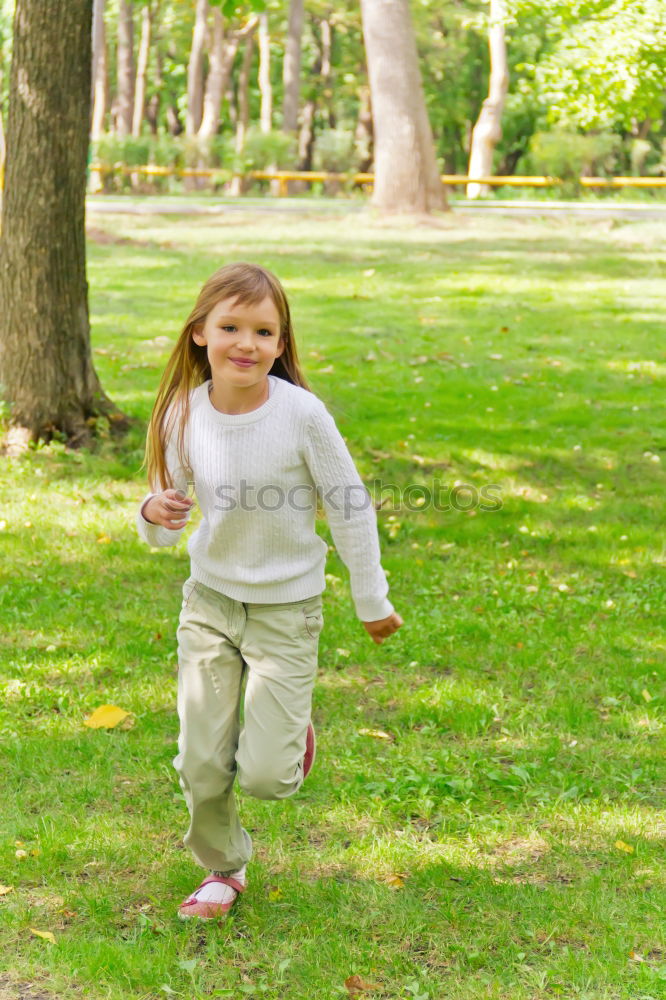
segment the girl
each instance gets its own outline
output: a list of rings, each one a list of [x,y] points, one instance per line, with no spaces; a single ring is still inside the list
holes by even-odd
[[[349,570],[355,611],[372,639],[379,644],[403,624],[387,597],[388,586],[382,569],[374,508],[336,425],[322,402],[309,391],[299,365],[288,303],[282,286],[272,273],[255,265],[236,263],[221,268],[206,281],[178,339],[161,381],[148,432],[145,462],[153,491],[143,500],[137,516],[138,533],[150,546],[176,545],[185,527],[194,500],[186,493],[192,484],[203,515],[188,544],[192,573],[185,583],[178,629],[178,753],[173,761],[191,818],[184,840],[198,864],[211,872],[178,909],[181,917],[213,918],[228,911],[245,886],[252,843],[237,814],[233,786],[236,775],[241,789],[261,799],[281,799],[296,792],[315,761],[315,736],[310,716],[322,614],[326,544],[315,532],[316,497],[321,496],[337,549]],[[245,679],[243,726],[240,721],[241,688]]]

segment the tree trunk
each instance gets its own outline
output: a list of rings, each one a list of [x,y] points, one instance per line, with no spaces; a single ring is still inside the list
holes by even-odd
[[[73,447],[90,442],[96,416],[106,415],[119,430],[128,423],[102,391],[91,361],[85,261],[85,192],[91,89],[91,51],[92,3],[88,0],[50,0],[47,8],[33,0],[16,0],[7,138],[8,154],[0,243],[0,379],[4,399],[10,408],[7,449],[10,454],[19,453],[31,440],[48,439],[60,431]]]
[[[203,113],[203,61],[207,22],[208,8],[208,0],[197,0],[191,50],[188,64],[187,87],[186,135],[191,136],[196,135],[200,127]]]
[[[261,97],[260,116],[260,128],[263,133],[269,133],[272,128],[272,90],[270,74],[270,41],[268,16],[265,12],[259,15],[259,60],[258,83]]]
[[[209,69],[203,101],[203,115],[198,133],[200,138],[208,139],[216,134],[219,126],[221,107],[231,68],[238,46],[238,40],[232,35],[228,41],[225,37],[224,20],[220,7],[215,7],[213,11],[213,26],[212,39],[209,49]]]
[[[359,106],[357,123],[355,131],[355,148],[358,159],[358,171],[362,173],[369,173],[374,157],[374,140],[370,90],[367,85],[362,85],[359,90]]]
[[[249,120],[249,84],[254,42],[253,35],[249,35],[246,42],[239,76],[237,97],[238,109],[235,139],[235,152],[239,161],[244,150]],[[244,178],[236,174],[232,179],[229,193],[235,196],[242,195],[244,186]]]
[[[137,63],[136,82],[132,123],[132,136],[140,136],[144,114],[145,104],[147,68],[150,50],[151,28],[151,11],[149,2],[142,7],[142,21],[140,43]]]
[[[119,0],[117,64],[118,90],[116,128],[119,135],[131,135],[132,123],[134,86],[133,22],[133,0]]]
[[[487,177],[492,175],[494,150],[502,135],[501,123],[509,82],[504,23],[506,16],[506,0],[491,0],[490,5],[489,39],[490,61],[490,77],[488,97],[484,101],[476,124],[472,134],[471,151],[468,169],[468,177]],[[467,198],[477,198],[490,192],[490,186],[477,183],[469,183],[466,190]]]
[[[154,86],[154,90],[146,105],[146,119],[153,135],[157,135],[158,130],[161,96],[163,85],[163,54],[159,37],[159,31],[157,31],[154,43],[155,59]]]
[[[91,138],[96,141],[103,132],[106,110],[107,65],[106,54],[106,36],[104,18],[105,0],[94,0],[92,42],[92,96],[93,108],[91,122]]]
[[[93,143],[97,141],[103,133],[106,111],[107,81],[106,35],[104,20],[105,0],[94,0],[93,15],[92,44],[92,110],[90,136]],[[103,190],[104,182],[103,174],[99,171],[91,170],[89,181],[89,190],[93,193]]]
[[[297,170],[302,171],[311,171],[313,167],[313,157],[315,136],[314,125],[316,102],[314,98],[310,98],[305,103],[302,109],[298,143],[298,161]],[[294,191],[307,190],[307,181],[298,181],[293,184]]]
[[[432,133],[427,114],[408,0],[362,0],[361,7],[372,103],[375,141],[375,181],[372,203],[385,212],[425,213],[447,207],[436,161]]]
[[[298,126],[298,119],[300,88],[301,47],[304,13],[304,0],[290,0],[288,26],[283,68],[283,83],[284,87],[283,106],[283,131],[289,133],[296,133]]]
[[[202,122],[198,133],[200,138],[208,139],[216,134],[219,127],[222,99],[226,91],[235,57],[241,41],[245,38],[249,38],[249,58],[252,51],[250,37],[260,21],[257,16],[253,16],[242,29],[233,32],[225,39],[223,16],[219,9],[215,7],[213,39],[209,55],[210,65],[204,100],[204,109]]]
[[[336,119],[333,100],[332,73],[331,57],[333,40],[333,26],[329,19],[323,18],[320,23],[321,31],[321,45],[322,63],[321,67],[322,87],[322,96],[327,109],[328,127],[333,130],[336,126]]]
[[[1,103],[0,105],[0,192],[3,188],[4,184],[4,173],[6,153],[6,146],[4,132],[4,128]],[[0,93],[2,86],[2,63],[0,60]]]
[[[321,91],[321,78],[324,59],[323,47],[320,43],[318,53],[312,66],[308,78],[309,82],[308,95],[303,106],[298,141],[298,163],[297,170],[302,171],[312,171],[315,134],[315,116],[317,104],[317,98]],[[307,190],[307,182],[299,181],[293,184],[293,191]],[[316,31],[312,33],[316,36]]]

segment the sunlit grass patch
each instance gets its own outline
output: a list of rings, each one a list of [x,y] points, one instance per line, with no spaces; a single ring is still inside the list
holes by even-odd
[[[347,572],[333,550],[329,555],[319,678],[313,707],[320,745],[315,769],[296,798],[279,804],[242,799],[242,816],[256,843],[248,891],[227,923],[204,927],[178,922],[174,910],[202,876],[182,845],[188,815],[172,763],[177,747],[175,628],[188,561],[185,548],[150,550],[135,537],[134,514],[145,487],[141,426],[121,445],[104,439],[92,454],[71,454],[58,442],[0,466],[0,550],[7,573],[0,587],[3,803],[0,855],[3,989],[12,976],[61,998],[253,996],[277,1000],[346,996],[345,979],[355,973],[378,986],[377,997],[394,998],[659,1000],[666,980],[666,942],[662,917],[664,820],[664,449],[658,286],[666,270],[663,239],[652,229],[648,254],[629,223],[609,230],[594,223],[452,219],[432,229],[363,218],[260,217],[250,211],[211,219],[142,216],[95,219],[89,259],[94,361],[107,391],[133,417],[146,422],[165,360],[202,281],[230,259],[253,259],[277,271],[290,295],[301,357],[314,389],[331,409],[375,498],[384,563],[404,628],[382,647],[373,647],[352,613]],[[104,703],[129,712],[127,729],[89,730],[84,721]],[[500,504],[482,510],[482,489],[494,483]],[[30,928],[53,931],[56,943],[34,936]]]

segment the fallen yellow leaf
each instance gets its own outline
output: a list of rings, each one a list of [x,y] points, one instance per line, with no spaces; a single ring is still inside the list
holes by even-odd
[[[30,928],[31,933],[39,937],[47,940],[55,944],[55,937],[53,933],[49,931],[41,931],[34,928]]]
[[[12,891],[14,891],[14,887],[12,886],[8,886],[0,885],[0,895],[5,895]]]
[[[642,693],[642,696],[646,702],[650,702],[652,700],[652,696],[651,695],[647,689],[643,689],[641,693]]]
[[[110,705],[103,705],[96,709],[83,723],[90,728],[114,728],[121,722],[128,717],[129,713],[116,706]]]
[[[351,996],[357,993],[379,989],[380,988],[377,984],[373,984],[365,981],[357,974],[348,977],[345,981],[345,986]]]
[[[268,897],[269,901],[273,902],[279,900],[282,896],[282,890],[279,888],[275,888],[269,892]]]
[[[365,735],[376,739],[388,741],[393,741],[395,737],[383,731],[364,728],[358,730],[359,735]]]
[[[644,963],[646,961],[644,957],[632,950],[629,954],[630,960],[640,963]]]
[[[630,854],[634,853],[634,847],[620,840],[619,840],[614,843],[616,848]]]
[[[107,544],[111,542],[111,538],[107,534],[103,534],[99,536],[98,535],[97,542],[99,544]]]
[[[404,887],[407,875],[402,873],[391,873],[383,880],[391,887],[398,889]]]

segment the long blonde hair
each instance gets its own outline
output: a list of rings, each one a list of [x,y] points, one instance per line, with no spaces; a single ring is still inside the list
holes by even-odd
[[[204,324],[209,313],[221,300],[232,299],[243,305],[257,304],[268,296],[276,306],[280,320],[280,339],[286,344],[283,353],[275,360],[269,373],[309,390],[306,380],[300,368],[287,298],[281,283],[271,272],[257,265],[240,262],[221,267],[204,284],[179,336],[161,379],[148,428],[144,460],[151,489],[158,485],[162,490],[173,488],[173,482],[165,461],[166,444],[177,426],[177,453],[184,468],[189,464],[184,447],[185,430],[189,416],[189,397],[191,390],[212,377],[205,346],[195,344],[192,335],[195,328]]]

